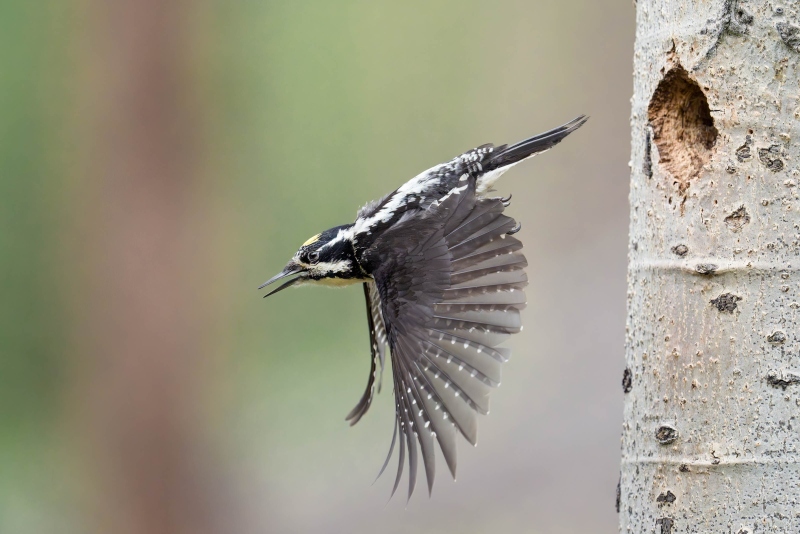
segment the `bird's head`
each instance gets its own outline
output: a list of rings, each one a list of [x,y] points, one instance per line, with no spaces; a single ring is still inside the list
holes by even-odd
[[[355,257],[352,234],[348,231],[352,228],[352,224],[332,228],[310,238],[302,245],[282,271],[262,284],[259,289],[286,278],[291,278],[269,293],[265,297],[278,292],[292,285],[315,284],[335,286],[341,286],[362,281],[366,276],[361,269]]]

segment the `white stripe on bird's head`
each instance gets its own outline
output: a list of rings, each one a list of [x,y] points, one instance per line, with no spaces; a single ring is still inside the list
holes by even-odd
[[[350,260],[336,260],[338,261],[324,262],[320,262],[310,266],[310,271],[315,274],[331,274],[347,272],[352,268],[352,264]]]
[[[363,282],[360,278],[351,276],[343,277],[337,276],[346,274],[351,272],[353,266],[351,260],[336,260],[338,261],[322,262],[308,266],[309,276],[309,283],[338,287]]]

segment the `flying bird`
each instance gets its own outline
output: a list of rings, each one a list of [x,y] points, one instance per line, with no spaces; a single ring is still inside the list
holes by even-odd
[[[306,240],[281,272],[258,288],[288,279],[265,296],[302,284],[341,286],[361,283],[365,297],[371,350],[370,371],[365,392],[346,419],[353,426],[366,414],[379,387],[388,350],[391,360],[395,407],[395,424],[390,449],[380,473],[384,471],[397,445],[399,449],[399,460],[392,495],[397,489],[408,456],[409,500],[416,485],[417,465],[421,454],[430,495],[435,477],[435,443],[440,449],[452,477],[456,474],[456,434],[460,434],[475,446],[477,438],[477,413],[489,414],[488,395],[501,381],[501,364],[508,360],[510,350],[497,346],[509,336],[522,330],[519,311],[525,307],[526,265],[521,242],[513,236],[521,226],[504,212],[511,200],[491,195],[495,181],[512,166],[549,149],[585,123],[589,117],[580,116],[566,124],[510,146],[485,144],[422,172],[391,193],[359,209],[355,222],[323,231]]]

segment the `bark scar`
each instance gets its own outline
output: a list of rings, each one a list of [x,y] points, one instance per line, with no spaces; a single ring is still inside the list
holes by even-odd
[[[766,380],[770,385],[776,388],[781,388],[784,390],[791,385],[800,384],[800,373],[792,371],[788,371],[780,372],[775,370],[771,370],[767,372]]]
[[[736,295],[729,293],[725,293],[709,302],[713,305],[721,312],[733,313],[737,308],[737,303],[743,299]]]

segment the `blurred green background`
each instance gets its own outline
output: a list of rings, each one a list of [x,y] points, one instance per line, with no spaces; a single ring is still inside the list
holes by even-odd
[[[629,105],[634,8],[631,2],[597,2],[588,0],[392,2],[155,1],[75,2],[5,0],[0,5],[0,315],[0,533],[31,534],[94,532],[599,532],[616,530],[614,494],[618,473],[628,205]],[[515,195],[509,212],[522,223],[530,280],[524,332],[510,343],[515,351],[488,417],[481,420],[479,448],[460,446],[457,484],[440,468],[432,499],[421,486],[408,506],[402,494],[386,504],[394,473],[371,485],[391,440],[393,408],[388,386],[359,425],[350,429],[343,419],[362,393],[370,362],[361,288],[292,290],[263,301],[255,287],[280,269],[303,240],[328,227],[352,221],[359,206],[388,192],[419,172],[479,144],[512,142],[561,124],[584,112],[591,122],[554,150],[507,173],[498,190]]]

